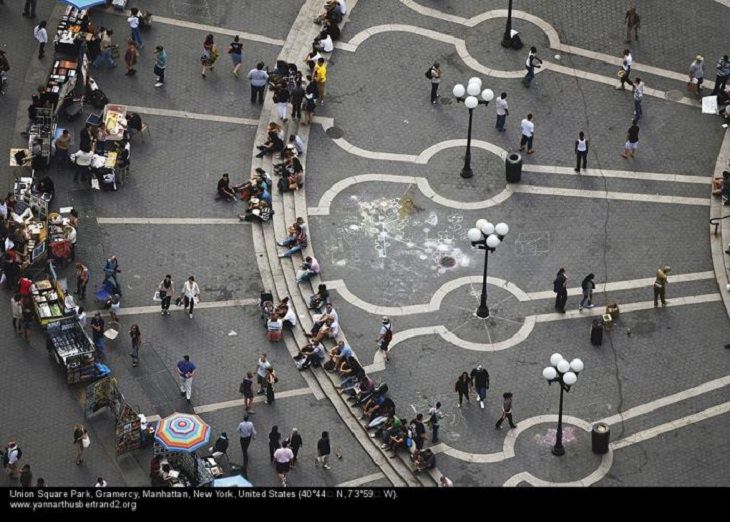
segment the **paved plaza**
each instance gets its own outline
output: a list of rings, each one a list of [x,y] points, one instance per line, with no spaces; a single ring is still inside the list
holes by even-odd
[[[230,460],[243,462],[235,431],[245,412],[238,383],[266,351],[279,377],[276,402],[270,407],[257,398],[252,419],[259,435],[250,448],[249,479],[257,486],[279,486],[274,467],[267,462],[267,434],[275,424],[286,436],[297,427],[305,440],[289,486],[436,486],[442,474],[459,486],[730,486],[730,401],[730,279],[730,220],[722,221],[716,236],[708,220],[729,213],[710,189],[730,161],[730,134],[686,87],[689,64],[697,54],[705,57],[705,92],[711,90],[716,60],[728,51],[729,0],[697,0],[689,10],[679,2],[648,0],[638,3],[642,21],[639,42],[624,43],[626,3],[604,0],[515,0],[512,24],[526,44],[520,51],[502,48],[506,0],[349,0],[341,36],[328,60],[327,97],[310,127],[289,120],[287,132],[299,134],[306,142],[304,190],[273,195],[274,219],[264,224],[240,222],[245,203],[214,202],[215,184],[224,171],[238,184],[259,166],[272,171],[271,161],[253,157],[276,113],[269,92],[264,105],[250,104],[248,79],[232,77],[226,53],[205,80],[200,77],[199,54],[205,35],[212,32],[222,52],[236,33],[243,39],[243,73],[262,60],[273,69],[277,59],[302,62],[319,27],[311,22],[323,0],[157,0],[135,77],[127,78],[120,69],[96,69],[91,73],[110,100],[140,113],[151,132],[133,140],[129,181],[117,192],[91,191],[72,181],[72,170],[51,169],[58,205],[75,207],[82,217],[75,256],[92,270],[90,289],[101,282],[105,258],[116,254],[122,269],[121,337],[108,348],[108,364],[128,402],[151,418],[193,411],[231,439]],[[28,344],[11,330],[8,291],[0,301],[3,364],[1,441],[17,440],[34,472],[52,486],[91,486],[101,475],[113,486],[148,486],[149,449],[115,457],[112,414],[83,418],[84,386],[68,386],[46,350],[42,331],[36,327]],[[301,325],[277,344],[267,341],[257,300],[262,290],[290,298],[306,332],[313,323],[307,300],[320,281],[330,289],[343,334],[370,376],[387,384],[398,415],[408,421],[441,401],[443,417],[432,473],[414,474],[406,456],[391,460],[334,388],[339,379],[321,369],[298,372],[291,357],[306,340]],[[0,6],[0,42],[12,64],[9,93],[0,100],[0,148],[21,147],[30,95],[48,72],[50,62],[37,60],[30,22],[13,1]],[[506,92],[509,109],[505,133],[496,131],[494,103],[474,109],[471,178],[461,178],[469,111],[450,94],[454,85],[478,76],[496,94]],[[585,369],[564,399],[563,457],[554,456],[559,388],[547,384],[541,373],[553,352],[584,361]],[[615,90],[621,51],[629,46],[635,60],[632,74],[645,81],[639,150],[634,159],[621,158],[634,107],[631,92]],[[509,224],[509,234],[488,260],[489,319],[474,316],[480,299],[484,253],[472,247],[466,233],[479,218]],[[151,295],[168,272],[179,287],[190,274],[200,283],[201,303],[192,320],[180,310],[163,318]],[[310,240],[305,252],[321,262],[321,276],[302,286],[295,281],[303,257],[280,258],[277,245],[297,216],[309,223]],[[484,410],[475,399],[458,409],[454,382],[481,363],[491,378]],[[535,154],[524,154],[521,182],[505,182],[505,158],[520,147],[520,122],[529,112],[535,116]],[[185,353],[198,366],[191,405],[179,393],[175,365]],[[591,324],[616,302],[622,314],[597,347],[590,343]],[[93,443],[83,466],[74,465],[73,424],[87,423]],[[117,44],[129,34],[125,18],[111,9],[91,12],[97,25],[114,29]],[[170,57],[165,87],[154,88],[152,48],[163,43]],[[330,471],[315,467],[316,444],[322,430],[329,430],[335,457]],[[562,266],[569,277],[567,313],[554,310],[553,279]],[[667,306],[654,307],[652,288],[658,267],[670,265]],[[604,456],[591,452],[591,428],[599,421],[610,426],[610,449]],[[533,44],[544,62],[529,90],[522,85],[526,55]],[[387,364],[376,344],[382,315],[391,318],[394,336]],[[505,392],[512,392],[515,429],[495,430]],[[138,323],[144,340],[139,367],[131,366],[128,326]],[[580,130],[589,138],[588,169],[576,174],[574,144]],[[595,308],[579,310],[582,278],[595,273]],[[440,61],[443,76],[436,105],[429,102],[430,83],[423,71]],[[39,2],[39,17],[54,27],[63,9],[54,2]],[[3,168],[4,186],[10,191],[14,172]],[[72,266],[63,273],[73,283]]]

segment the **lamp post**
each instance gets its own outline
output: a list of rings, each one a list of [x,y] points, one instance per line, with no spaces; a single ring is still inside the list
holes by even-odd
[[[576,383],[578,374],[584,369],[584,364],[580,359],[576,358],[569,362],[560,353],[554,353],[550,358],[550,362],[551,366],[546,367],[542,374],[550,386],[554,381],[560,384],[559,416],[555,444],[552,450],[553,455],[560,456],[564,455],[565,451],[562,442],[562,423],[563,401],[563,393],[570,391],[571,386]]]
[[[512,37],[511,33],[512,29],[512,0],[509,0],[508,10],[508,14],[505,31],[501,45],[504,47],[508,48],[512,47]]]
[[[473,172],[471,166],[471,141],[473,110],[480,104],[487,105],[494,97],[494,92],[490,89],[484,89],[482,92],[482,80],[476,77],[472,77],[469,82],[466,88],[461,84],[458,84],[454,87],[452,92],[458,102],[463,102],[469,111],[469,119],[467,143],[467,148],[464,160],[464,166],[460,174],[464,178],[469,178],[473,176]],[[482,101],[477,98],[481,91]]]
[[[475,314],[481,318],[488,318],[490,314],[487,304],[487,280],[488,258],[489,252],[493,253],[498,245],[499,246],[509,231],[509,226],[505,223],[500,223],[495,226],[485,219],[481,219],[476,222],[475,227],[468,231],[467,236],[473,246],[485,250],[485,257],[480,304]]]

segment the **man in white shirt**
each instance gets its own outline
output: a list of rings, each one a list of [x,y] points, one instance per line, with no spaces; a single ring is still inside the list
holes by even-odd
[[[268,370],[271,366],[271,363],[267,359],[267,355],[263,352],[260,358],[257,363],[257,382],[259,386],[258,394],[261,395],[265,393],[264,386],[265,380],[267,376]]]
[[[332,52],[334,48],[333,42],[331,36],[327,33],[323,31],[315,41],[315,49],[328,53]]]
[[[6,449],[6,456],[8,464],[6,470],[8,474],[9,478],[13,480],[18,479],[19,475],[19,463],[20,455],[19,449],[15,442],[10,441]]]
[[[46,28],[47,22],[44,20],[39,23],[34,29],[34,35],[35,39],[39,42],[39,51],[38,58],[41,59],[45,56],[45,46],[48,41],[48,37]]]
[[[281,447],[274,452],[273,456],[275,463],[277,473],[281,481],[282,487],[287,487],[286,476],[290,469],[291,462],[294,458],[294,455],[292,451],[288,446],[288,441],[284,440]]]
[[[532,122],[533,116],[530,112],[526,118],[521,121],[521,126],[522,134],[519,151],[523,151],[526,144],[528,149],[527,153],[530,154],[534,153],[533,145],[534,127],[534,123]]]
[[[625,49],[623,52],[622,71],[623,73],[620,78],[620,85],[615,88],[621,90],[625,90],[625,83],[627,82],[631,85],[630,76],[631,68],[633,60],[632,56],[629,49]]]
[[[136,42],[138,48],[141,49],[143,48],[143,43],[141,37],[139,26],[140,26],[139,11],[137,8],[131,8],[131,16],[127,20],[131,30],[131,35],[132,39]]]
[[[496,113],[497,117],[496,128],[499,132],[504,132],[506,131],[504,127],[508,113],[508,104],[506,100],[507,94],[503,91],[500,96],[496,100]]]
[[[69,157],[75,165],[74,181],[78,181],[81,176],[83,182],[84,181],[88,182],[89,174],[89,168],[93,161],[95,154],[90,151],[85,151],[80,149]]]

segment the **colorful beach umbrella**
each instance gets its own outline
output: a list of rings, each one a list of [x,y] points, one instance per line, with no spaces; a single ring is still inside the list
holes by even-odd
[[[88,9],[95,6],[101,5],[106,3],[106,0],[61,0],[62,2],[70,5],[76,8],[81,9]]]
[[[209,441],[211,433],[210,426],[205,423],[199,416],[191,414],[173,413],[173,414],[161,420],[155,435],[155,439],[169,451],[193,452],[207,445]]]

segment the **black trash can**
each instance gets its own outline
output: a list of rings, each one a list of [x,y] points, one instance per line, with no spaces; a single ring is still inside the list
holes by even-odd
[[[590,336],[591,344],[595,346],[602,346],[603,330],[604,330],[602,320],[598,319],[594,319],[591,327]]]
[[[596,454],[602,455],[608,453],[610,436],[610,429],[607,424],[600,422],[593,425],[592,432],[592,451]]]
[[[507,183],[516,183],[520,182],[521,178],[522,166],[522,155],[516,152],[510,152],[505,160],[506,170],[506,179]]]

